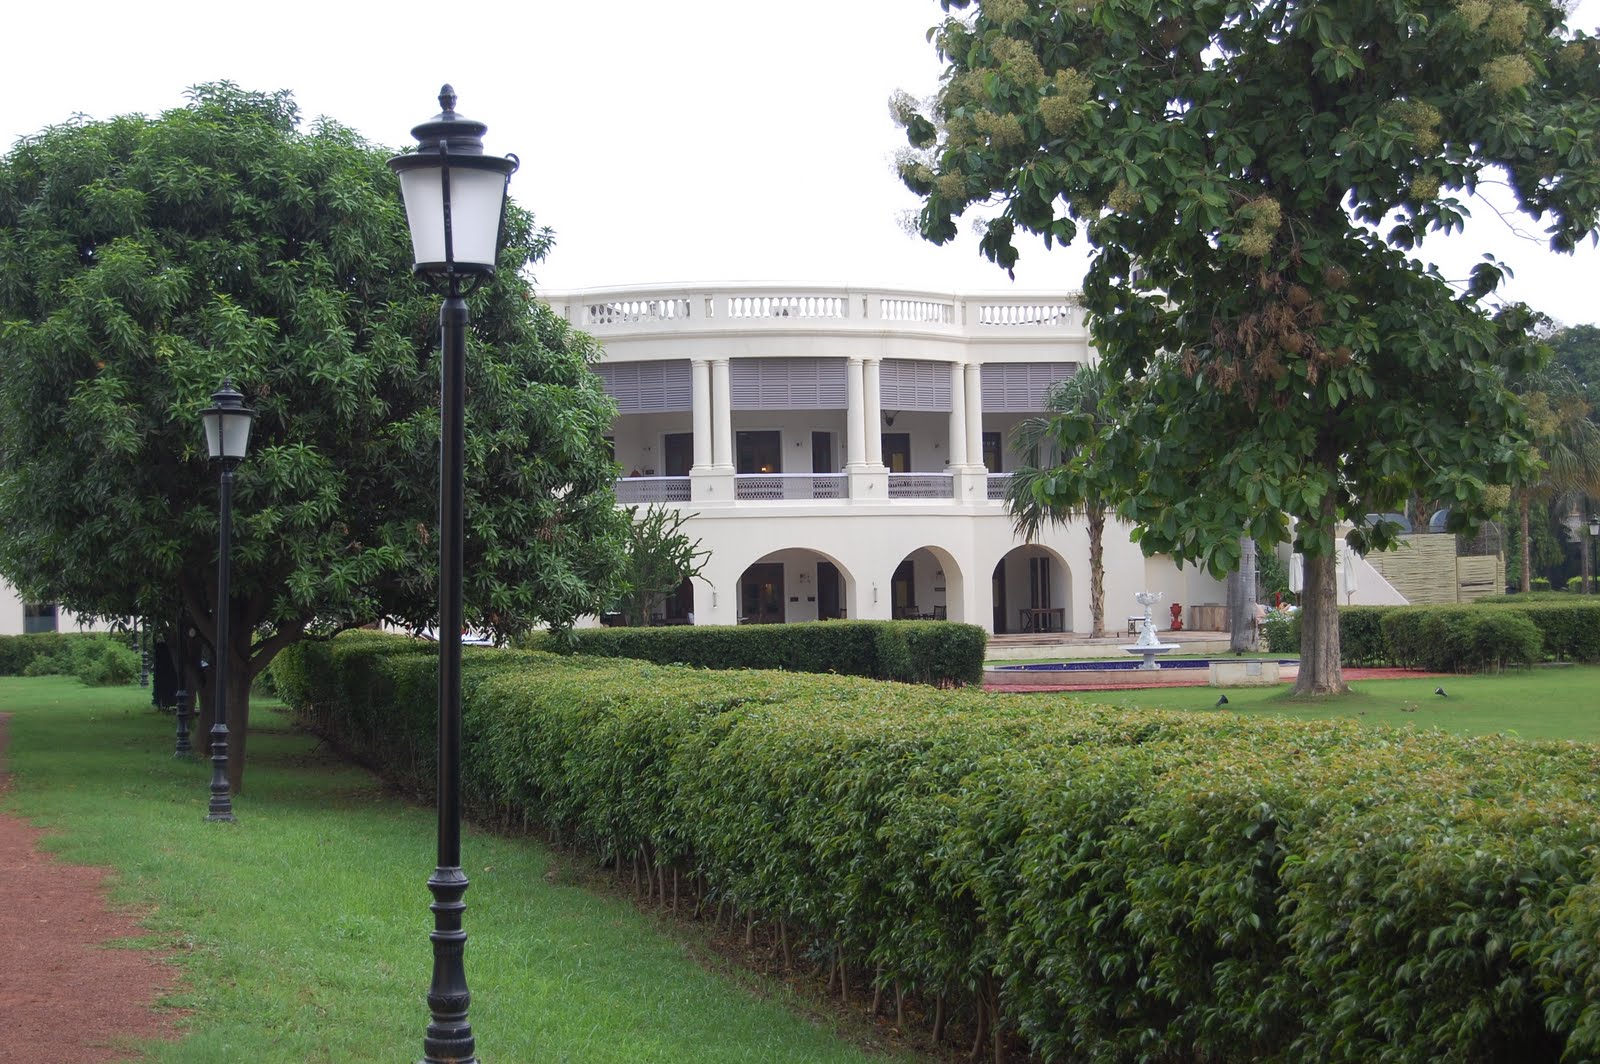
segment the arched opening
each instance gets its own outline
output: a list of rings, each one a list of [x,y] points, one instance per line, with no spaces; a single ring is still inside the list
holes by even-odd
[[[939,547],[922,547],[908,553],[895,568],[890,580],[890,616],[894,619],[944,620],[963,617],[964,613],[961,576],[952,556]]]
[[[1073,630],[1071,571],[1061,556],[1043,546],[1028,544],[1014,549],[1002,557],[992,571],[993,630],[996,634],[1069,632]]]
[[[746,568],[738,580],[738,623],[793,623],[806,621],[843,619],[847,617],[851,579],[848,571],[833,558],[821,552],[798,548],[770,552]]]

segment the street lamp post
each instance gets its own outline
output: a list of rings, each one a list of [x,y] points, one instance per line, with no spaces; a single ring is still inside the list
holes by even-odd
[[[474,1038],[468,1016],[470,997],[464,967],[463,896],[469,885],[460,860],[461,634],[463,626],[464,446],[465,339],[468,314],[464,291],[494,273],[508,183],[519,161],[483,155],[482,138],[487,126],[457,114],[455,91],[446,84],[439,95],[441,113],[412,129],[418,150],[388,160],[400,181],[413,243],[415,272],[442,282],[446,292],[441,311],[441,402],[438,765],[437,798],[438,822],[437,865],[428,882],[435,918],[432,977],[427,996],[431,1017],[424,1039],[425,1064],[476,1062]]]
[[[176,741],[174,757],[187,758],[192,755],[189,727],[191,696],[187,688],[187,637],[188,619],[180,612],[178,619],[176,641],[176,675],[177,685],[175,693]]]
[[[215,703],[214,723],[211,731],[213,772],[207,821],[234,822],[227,771],[228,753],[227,699],[230,628],[231,513],[234,470],[247,452],[254,411],[243,406],[243,395],[234,388],[231,379],[225,379],[220,389],[212,395],[213,405],[201,412],[210,458],[220,464],[217,600],[213,651]]]
[[[1586,593],[1592,594],[1596,593],[1596,568],[1600,566],[1600,552],[1596,548],[1596,541],[1600,536],[1600,514],[1591,513],[1588,519],[1588,529],[1590,540],[1585,556],[1585,561],[1595,558],[1594,563],[1584,565],[1589,570],[1586,574],[1585,587]]]

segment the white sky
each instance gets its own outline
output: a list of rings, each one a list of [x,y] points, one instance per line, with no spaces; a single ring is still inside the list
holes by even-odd
[[[956,291],[1064,291],[1076,288],[1085,264],[1083,252],[1024,245],[1015,283],[979,256],[970,236],[942,249],[903,234],[896,217],[916,202],[892,173],[891,156],[905,141],[888,116],[886,100],[897,87],[924,97],[936,86],[939,66],[923,32],[941,17],[937,0],[866,0],[812,7],[766,0],[704,0],[672,5],[655,0],[485,0],[445,3],[280,0],[266,5],[184,0],[12,4],[7,13],[6,93],[0,105],[0,147],[78,112],[96,118],[179,107],[186,86],[225,78],[253,90],[293,89],[304,116],[329,115],[382,145],[410,143],[409,128],[436,113],[439,84],[454,84],[462,113],[488,124],[487,150],[522,157],[511,192],[557,233],[557,247],[536,276],[541,289],[716,280],[801,280]],[[1429,244],[1447,277],[1459,280],[1486,249],[1511,264],[1517,277],[1505,291],[1568,324],[1600,323],[1600,253],[1590,242],[1573,257],[1550,254],[1542,240],[1517,239],[1491,211],[1480,207],[1465,237]],[[1600,0],[1582,0],[1571,24],[1595,32]]]

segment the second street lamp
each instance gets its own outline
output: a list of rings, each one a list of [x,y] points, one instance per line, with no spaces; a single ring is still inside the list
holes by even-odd
[[[427,999],[431,1015],[424,1039],[424,1064],[475,1063],[475,1041],[468,1016],[470,1001],[464,966],[463,898],[468,885],[460,860],[461,636],[463,628],[464,448],[465,341],[468,312],[463,289],[495,272],[508,182],[519,161],[483,155],[482,138],[487,126],[457,114],[455,91],[446,84],[438,97],[442,112],[412,129],[418,150],[388,160],[399,178],[413,243],[416,273],[437,278],[447,289],[441,312],[441,400],[438,766],[438,820],[437,865],[427,884],[434,898],[433,969]]]
[[[243,406],[243,395],[234,388],[231,379],[225,379],[220,389],[213,394],[213,406],[202,411],[209,456],[220,464],[217,600],[214,629],[213,668],[215,707],[212,740],[213,775],[207,821],[234,822],[227,770],[228,756],[227,697],[230,626],[231,516],[234,470],[247,452],[254,411]]]

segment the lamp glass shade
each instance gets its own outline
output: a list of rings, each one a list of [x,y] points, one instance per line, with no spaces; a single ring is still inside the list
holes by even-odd
[[[212,459],[243,459],[247,453],[254,412],[242,406],[227,407],[219,404],[202,412],[202,419],[206,436],[209,454]]]
[[[465,272],[488,272],[494,270],[509,167],[506,159],[451,156],[449,176],[453,256],[446,255],[442,166],[412,165],[398,172],[418,268],[442,272],[452,265]]]
[[[1600,517],[1591,516],[1588,523],[1589,532],[1591,536],[1600,536]]]

